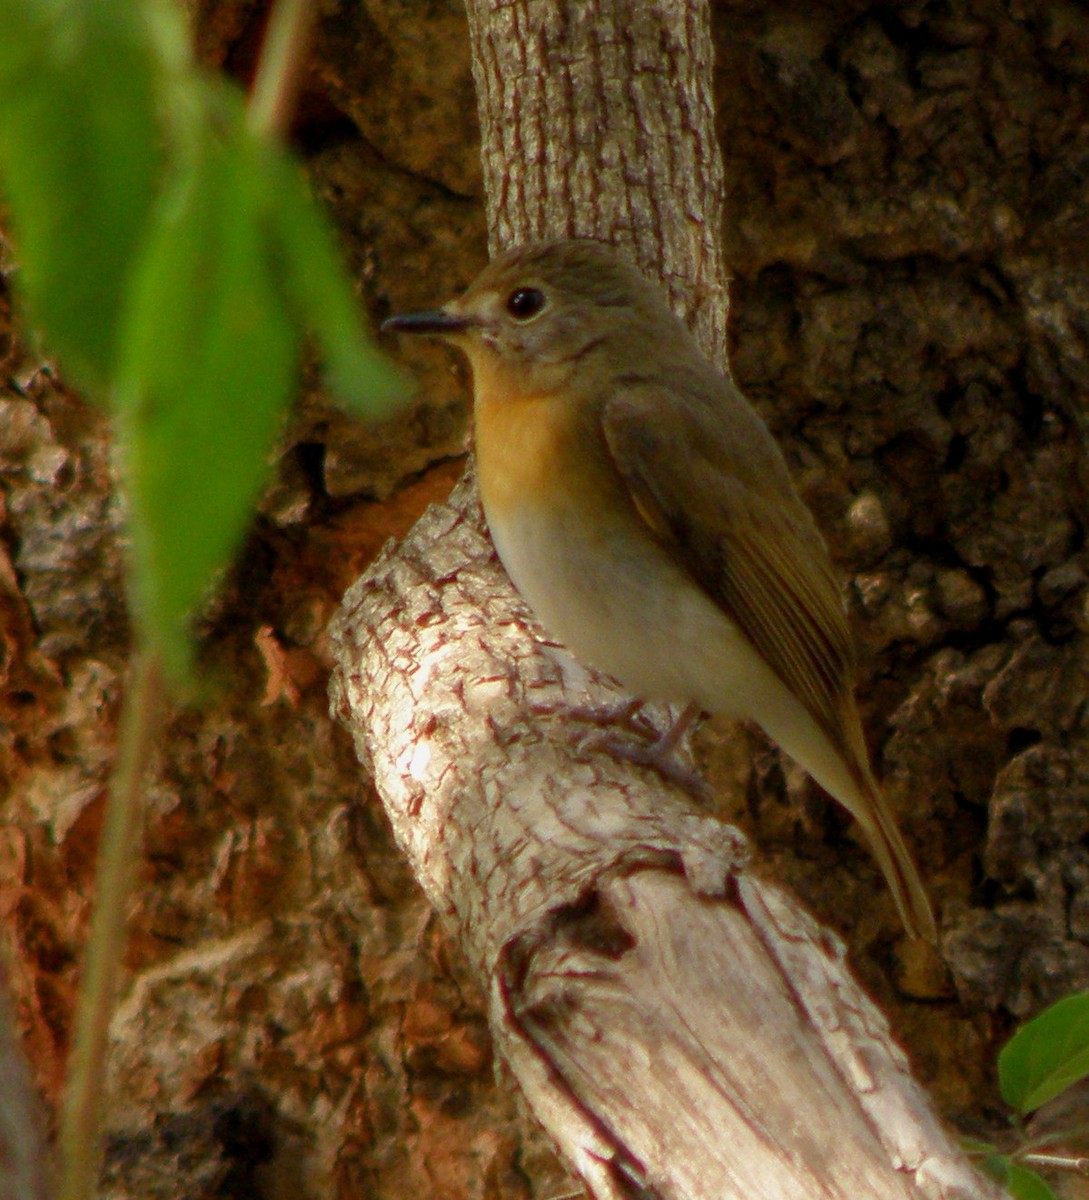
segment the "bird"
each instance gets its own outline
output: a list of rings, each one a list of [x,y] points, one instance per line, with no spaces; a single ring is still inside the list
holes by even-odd
[[[382,330],[438,336],[466,354],[472,372],[475,457],[483,509],[500,561],[543,627],[579,659],[615,678],[632,696],[752,720],[858,821],[890,888],[907,934],[936,943],[936,925],[926,891],[870,764],[855,696],[856,658],[842,594],[828,550],[772,433],[732,380],[704,356],[690,330],[672,311],[663,292],[614,246],[582,238],[528,243],[492,260],[460,296],[437,308],[396,315],[383,322]]]

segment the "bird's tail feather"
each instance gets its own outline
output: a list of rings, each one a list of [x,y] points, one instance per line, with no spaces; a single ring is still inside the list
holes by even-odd
[[[921,938],[934,945],[937,941],[937,928],[929,899],[917,869],[907,849],[885,797],[868,770],[862,784],[866,793],[865,811],[872,815],[872,820],[860,818],[876,859],[889,885],[905,928],[910,936]]]
[[[937,928],[930,901],[914,862],[905,844],[889,804],[871,770],[860,720],[852,702],[841,715],[843,733],[849,768],[859,793],[855,803],[844,802],[862,826],[875,857],[891,890],[906,932],[935,945],[938,940]]]

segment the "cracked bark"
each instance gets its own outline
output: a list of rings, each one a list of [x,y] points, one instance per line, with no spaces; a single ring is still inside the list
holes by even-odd
[[[332,702],[378,786],[397,838],[431,901],[447,918],[487,992],[492,1036],[535,1113],[597,1196],[984,1197],[998,1193],[975,1175],[941,1127],[881,1016],[848,974],[838,940],[822,931],[785,893],[750,869],[741,835],[696,811],[686,797],[627,763],[577,746],[577,726],[564,705],[616,701],[612,684],[575,664],[538,629],[501,570],[486,536],[470,477],[350,589],[333,630],[337,653]],[[591,235],[626,245],[645,271],[661,278],[712,358],[725,364],[726,284],[719,241],[723,171],[714,135],[708,19],[704,3],[504,3],[468,0],[492,250],[543,236]]]

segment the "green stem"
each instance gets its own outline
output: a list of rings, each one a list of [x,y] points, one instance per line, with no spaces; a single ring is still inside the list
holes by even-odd
[[[59,1200],[91,1200],[97,1189],[104,1101],[104,1085],[109,1029],[119,985],[127,939],[128,908],[135,868],[136,848],[144,810],[141,801],[143,779],[158,725],[161,696],[161,674],[157,657],[144,652],[137,660],[124,702],[120,725],[118,759],[112,774],[96,875],[96,898],[77,1006],[73,1047],[69,1064],[67,1089],[63,1104],[59,1142],[60,1176]]]
[[[271,12],[248,105],[248,122],[252,131],[267,137],[283,137],[287,134],[308,50],[316,12],[316,0],[278,0]]]

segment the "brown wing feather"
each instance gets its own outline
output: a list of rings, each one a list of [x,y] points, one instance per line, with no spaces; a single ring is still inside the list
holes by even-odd
[[[859,788],[854,801],[841,797],[862,824],[890,886],[908,933],[936,942],[936,926],[926,893],[889,809],[871,773],[853,693],[853,647],[835,576],[823,540],[791,481],[781,455],[764,426],[726,381],[701,375],[688,393],[636,382],[604,401],[601,424],[608,449],[640,515],[658,540],[734,620],[841,753]]]
[[[843,712],[853,681],[853,648],[839,590],[824,544],[810,515],[793,486],[781,455],[760,420],[739,397],[723,389],[719,395],[687,394],[639,382],[608,398],[602,410],[602,427],[612,458],[646,524],[694,578],[730,615],[836,745],[845,744]]]

